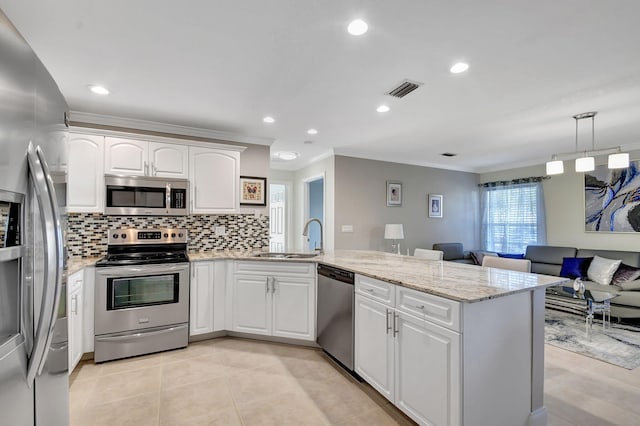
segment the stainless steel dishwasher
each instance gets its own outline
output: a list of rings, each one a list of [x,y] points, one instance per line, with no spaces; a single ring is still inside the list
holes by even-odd
[[[354,368],[354,295],[355,291],[354,282],[354,273],[320,264],[317,266],[318,278],[317,323],[318,334],[317,343],[331,356],[352,372]]]

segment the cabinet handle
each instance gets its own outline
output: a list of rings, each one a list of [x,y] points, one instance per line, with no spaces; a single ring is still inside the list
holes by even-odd
[[[272,282],[272,293],[274,293],[275,295],[276,289],[276,281],[275,277],[273,277],[271,278]]]
[[[415,306],[416,309],[423,310],[425,307],[425,305],[418,305],[420,306]]]
[[[394,322],[394,327],[393,334],[394,338],[399,332],[398,325],[398,319],[399,315],[396,313],[395,312],[393,316]]]
[[[147,176],[149,175],[148,170],[148,164],[145,160],[144,165],[144,175]]]
[[[72,298],[72,312],[73,314],[77,314],[77,295],[74,295]]]
[[[157,176],[157,167],[156,167],[154,162],[152,162],[151,165],[152,174],[153,176]]]
[[[365,288],[364,290],[372,294],[374,293],[374,290],[369,288]]]
[[[267,277],[266,280],[266,291],[265,289],[266,294],[268,294],[270,290],[270,286],[269,288],[270,282],[270,277]]]
[[[386,335],[387,333],[388,335],[391,330],[390,317],[390,313],[391,313],[389,309],[386,309]]]

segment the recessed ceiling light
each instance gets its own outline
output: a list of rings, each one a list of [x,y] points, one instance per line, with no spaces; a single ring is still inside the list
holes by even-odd
[[[348,25],[347,29],[350,34],[355,36],[359,36],[364,34],[367,32],[368,28],[368,24],[364,21],[360,19],[356,19],[352,21]]]
[[[293,152],[284,151],[282,152],[278,152],[273,156],[281,160],[288,161],[294,160],[298,157],[299,153]]]
[[[89,88],[93,93],[101,95],[107,95],[110,93],[109,90],[102,86],[96,85],[93,85],[89,86]]]
[[[318,131],[316,129],[310,128],[312,129],[307,130],[307,133],[310,135],[314,135],[318,134]]]
[[[450,72],[456,74],[464,72],[468,70],[469,66],[467,63],[461,62],[459,62],[455,64],[450,68]]]
[[[263,122],[266,123],[271,124],[275,122],[275,119],[273,117],[269,116],[265,116],[263,119]]]
[[[380,113],[384,113],[390,111],[390,107],[384,104],[377,107],[376,111]]]

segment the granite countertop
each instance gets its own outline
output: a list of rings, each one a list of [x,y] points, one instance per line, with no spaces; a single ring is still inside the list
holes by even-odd
[[[560,277],[525,273],[444,261],[429,261],[419,258],[382,252],[358,250],[332,250],[311,258],[267,258],[255,257],[256,251],[232,251],[212,250],[210,251],[189,252],[189,261],[226,260],[249,260],[253,261],[321,263],[345,269],[356,273],[461,302],[475,302],[522,292],[530,291],[535,288],[557,285],[568,280]],[[100,257],[82,259],[74,258],[68,260],[68,275],[85,267],[94,265]]]

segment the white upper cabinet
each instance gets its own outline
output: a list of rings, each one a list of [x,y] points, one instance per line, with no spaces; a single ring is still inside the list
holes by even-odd
[[[196,147],[189,147],[189,172],[191,191],[192,213],[232,213],[237,211],[239,207],[239,186],[240,152],[210,148]]]
[[[188,146],[183,145],[149,142],[149,170],[151,176],[188,179],[188,171]]]
[[[188,179],[188,147],[184,145],[150,142],[124,138],[107,137],[105,143],[105,173],[111,174],[132,176],[152,176]]]
[[[103,212],[104,196],[104,136],[69,133],[68,144],[67,212]]]

